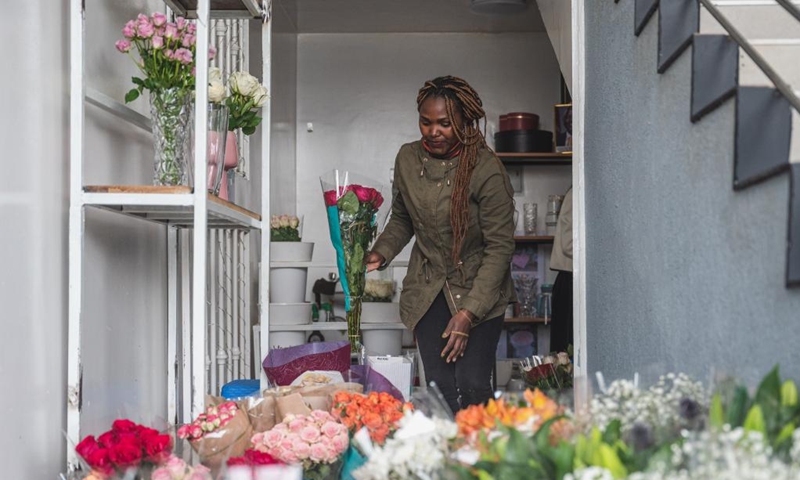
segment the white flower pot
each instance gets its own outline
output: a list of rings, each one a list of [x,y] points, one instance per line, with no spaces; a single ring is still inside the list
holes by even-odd
[[[274,267],[270,269],[270,288],[269,297],[270,303],[305,303],[307,275],[307,267]]]
[[[390,355],[397,356],[402,353],[402,342],[403,330],[396,329],[388,330],[382,330],[371,329],[367,330],[362,330],[362,339],[368,355]]]
[[[312,260],[314,244],[313,242],[270,242],[270,256],[271,262],[309,262]]]
[[[283,348],[306,344],[306,332],[301,331],[297,332],[292,331],[288,332],[284,331],[269,331],[269,349],[279,348]]]
[[[362,323],[398,323],[401,321],[399,313],[399,303],[389,302],[362,302]]]
[[[312,304],[305,302],[303,303],[270,303],[269,308],[269,319],[270,325],[300,325],[312,323]]]

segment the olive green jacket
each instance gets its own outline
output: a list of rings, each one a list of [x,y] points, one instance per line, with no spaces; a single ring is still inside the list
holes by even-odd
[[[490,149],[482,149],[469,186],[469,207],[470,221],[461,252],[462,265],[455,265],[452,259],[452,230],[450,222],[451,192],[459,156],[449,160],[435,159],[429,155],[418,141],[402,146],[397,156],[394,171],[393,200],[390,220],[371,250],[384,256],[387,266],[415,235],[416,240],[411,253],[407,274],[403,282],[400,303],[400,316],[406,326],[412,330],[427,311],[438,294],[443,290],[453,316],[459,309],[466,309],[477,317],[472,326],[503,314],[509,302],[516,301],[510,270],[510,261],[514,250],[513,191],[503,165]]]

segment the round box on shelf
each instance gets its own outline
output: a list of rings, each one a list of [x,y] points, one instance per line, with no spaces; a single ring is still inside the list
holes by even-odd
[[[272,262],[310,262],[313,256],[314,242],[270,242],[270,258]]]
[[[301,303],[270,303],[269,308],[269,320],[271,325],[302,325],[312,323],[312,304],[307,302]]]
[[[279,348],[283,348],[301,345],[306,343],[306,338],[307,332],[301,331],[269,331],[269,349]]]
[[[399,303],[391,302],[362,302],[362,315],[361,319],[362,323],[400,323],[399,307]]]
[[[362,339],[368,355],[376,356],[377,355],[388,355],[397,356],[402,354],[402,346],[403,330],[395,329],[390,330],[370,329],[362,331]]]
[[[521,112],[511,112],[511,113],[500,115],[499,122],[499,131],[524,130],[539,130],[539,116],[533,113]]]
[[[540,153],[553,151],[553,133],[548,131],[538,130],[512,130],[498,132],[494,134],[495,144],[495,151],[501,153]]]

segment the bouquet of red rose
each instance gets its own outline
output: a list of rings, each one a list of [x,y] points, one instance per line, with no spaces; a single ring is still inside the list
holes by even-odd
[[[364,294],[366,278],[366,268],[364,258],[377,234],[377,217],[379,209],[384,200],[379,187],[375,188],[366,186],[367,184],[378,185],[373,180],[364,179],[347,171],[335,170],[320,177],[327,213],[331,239],[337,255],[337,264],[345,297],[345,305],[348,327],[348,334],[352,351],[358,351],[361,343],[360,328],[362,298]]]
[[[573,387],[573,366],[567,352],[559,352],[559,353],[546,356],[542,358],[535,356],[523,362],[522,368],[525,381],[528,386],[532,388],[537,388],[548,393],[558,392]]]
[[[153,468],[161,465],[169,459],[172,451],[173,445],[172,436],[165,434],[161,434],[157,430],[140,425],[126,419],[118,419],[112,423],[112,429],[95,438],[91,435],[84,438],[75,448],[76,453],[98,474],[104,476],[110,476],[116,473],[123,474],[132,469]]]

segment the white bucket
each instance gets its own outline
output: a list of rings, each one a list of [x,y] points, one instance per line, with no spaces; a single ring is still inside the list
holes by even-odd
[[[312,260],[314,244],[313,242],[270,242],[270,262],[309,262]]]
[[[270,303],[269,308],[269,319],[270,325],[299,325],[312,323],[312,303],[305,303]]]
[[[370,330],[362,330],[362,339],[368,355],[390,355],[397,356],[402,353],[402,342],[403,330],[398,329],[386,330],[368,329]]]
[[[276,268],[274,267],[270,269],[270,288],[269,297],[270,303],[301,303],[305,302],[306,292],[307,272],[307,268],[280,267]]]
[[[300,331],[301,332],[288,331],[270,331],[269,336],[269,349],[279,348],[283,348],[306,344],[306,332]]]
[[[399,307],[399,303],[389,302],[362,302],[362,315],[361,319],[362,323],[400,323]]]

